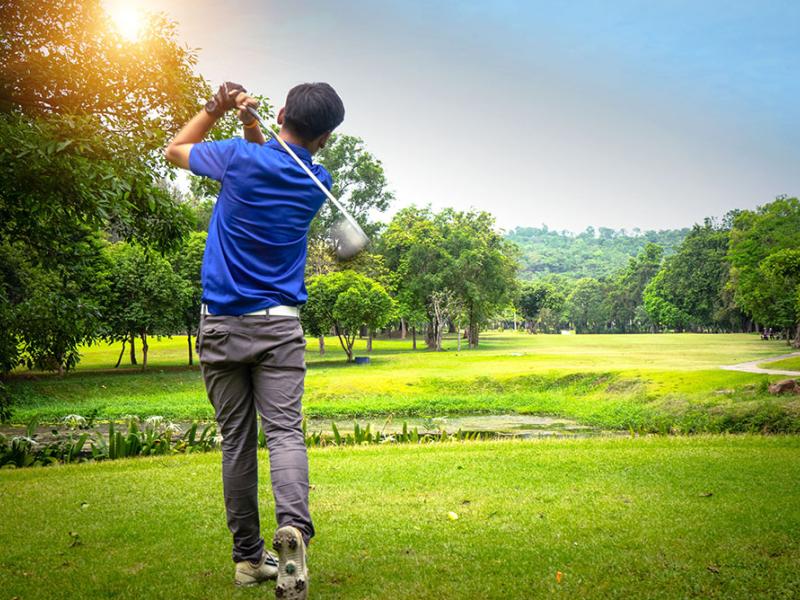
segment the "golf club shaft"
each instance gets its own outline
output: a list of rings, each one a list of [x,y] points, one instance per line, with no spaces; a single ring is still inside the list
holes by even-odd
[[[250,106],[246,106],[248,111],[259,123],[264,131],[269,133],[297,163],[315,183],[326,196],[329,201],[336,207],[357,231],[361,231],[360,227],[355,220],[335,197],[319,180],[308,167],[296,154],[286,142],[268,126],[265,123],[256,109]]]

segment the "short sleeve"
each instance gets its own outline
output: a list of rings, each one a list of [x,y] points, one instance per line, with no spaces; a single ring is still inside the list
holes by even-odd
[[[330,191],[332,187],[332,178],[328,171],[323,167],[321,165],[317,165],[318,167],[317,177],[324,186]]]
[[[243,140],[239,138],[210,142],[195,143],[190,151],[189,162],[190,169],[194,174],[211,178],[218,181],[222,181],[228,166],[229,162],[237,147]]]

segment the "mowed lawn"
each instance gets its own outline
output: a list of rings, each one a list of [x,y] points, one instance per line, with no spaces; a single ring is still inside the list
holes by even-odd
[[[327,338],[327,356],[318,356],[316,339],[309,340],[307,353],[308,371],[304,407],[308,416],[328,418],[375,415],[426,416],[465,413],[542,413],[574,418],[600,427],[655,431],[797,431],[800,403],[790,398],[777,399],[766,394],[766,385],[777,377],[719,370],[720,365],[770,358],[788,352],[784,342],[760,340],[757,335],[738,334],[580,335],[532,335],[509,331],[482,334],[480,349],[457,352],[455,339],[446,340],[446,352],[437,353],[421,349],[412,352],[410,340],[376,340],[370,366],[347,365],[336,338]],[[186,368],[186,339],[178,337],[152,341],[148,372],[129,367],[113,370],[120,346],[97,345],[86,349],[77,371],[61,379],[52,375],[19,373],[11,385],[16,399],[14,421],[25,422],[34,417],[52,421],[72,413],[115,419],[130,414],[145,416],[156,414],[173,419],[212,419],[198,367]],[[364,340],[357,341],[358,354],[364,355]]]
[[[423,598],[526,599],[542,597],[585,598],[797,598],[800,594],[800,437],[751,435],[572,439],[310,449],[311,501],[318,534],[310,549],[311,598],[350,599]],[[0,472],[0,589],[4,598],[272,598],[272,584],[252,590],[234,590],[220,479],[220,454],[209,454],[140,459]],[[261,506],[264,535],[270,536],[274,526],[266,454],[261,455]]]
[[[785,370],[796,371],[800,373],[800,355],[795,357],[788,358],[781,360],[775,361],[762,365],[763,367],[771,369],[776,369]]]

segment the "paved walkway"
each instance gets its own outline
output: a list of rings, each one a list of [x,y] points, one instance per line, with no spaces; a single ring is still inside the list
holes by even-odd
[[[800,371],[783,370],[763,368],[757,365],[795,357],[800,357],[800,351],[779,356],[765,359],[764,358],[748,362],[731,365],[721,366],[720,368],[725,370],[764,374],[795,376],[800,376]]]

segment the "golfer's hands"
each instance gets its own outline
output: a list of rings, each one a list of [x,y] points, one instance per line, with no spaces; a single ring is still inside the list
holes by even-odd
[[[214,117],[219,118],[229,110],[237,107],[236,99],[241,93],[246,93],[246,89],[240,84],[232,82],[224,82],[215,93],[211,102],[206,105],[206,110]]]
[[[241,91],[236,97],[235,101],[238,112],[238,117],[243,124],[247,126],[252,124],[255,119],[246,108],[251,107],[257,109],[259,105],[259,101],[246,93],[246,91]]]

